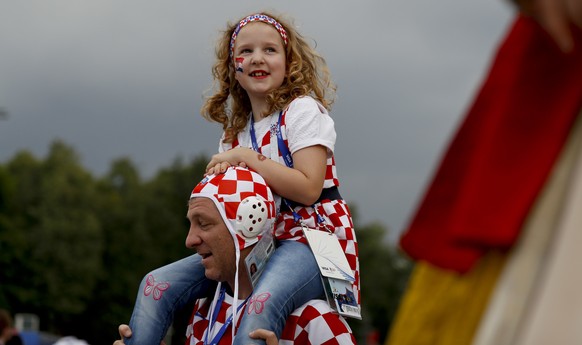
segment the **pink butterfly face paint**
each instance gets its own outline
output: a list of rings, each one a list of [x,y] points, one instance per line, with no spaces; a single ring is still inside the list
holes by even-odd
[[[150,293],[154,299],[154,300],[158,300],[162,298],[163,291],[167,290],[170,286],[170,284],[166,282],[164,282],[156,283],[155,279],[152,275],[148,275],[147,279],[146,280],[146,285],[144,289],[144,295],[149,297]]]
[[[236,57],[235,60],[235,68],[236,72],[243,72],[243,67],[244,58],[242,57]]]

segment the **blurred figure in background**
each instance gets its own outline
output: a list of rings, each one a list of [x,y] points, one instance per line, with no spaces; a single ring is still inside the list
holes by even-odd
[[[90,345],[84,340],[82,340],[77,338],[73,336],[67,336],[62,338],[61,338],[56,342],[52,345]]]
[[[582,275],[573,268],[581,255],[575,244],[582,243],[582,218],[576,210],[582,208],[582,6],[582,0],[515,0],[519,13],[498,50],[488,75],[447,150],[408,228],[400,240],[401,247],[417,263],[386,344],[393,345],[422,344],[474,344],[478,345],[531,344],[582,344],[582,334],[576,321],[582,319]]]
[[[13,320],[10,313],[4,309],[0,309],[0,345],[21,345],[23,344],[22,340],[13,326]]]

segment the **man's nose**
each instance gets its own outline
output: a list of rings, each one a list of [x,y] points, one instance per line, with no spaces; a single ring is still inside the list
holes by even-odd
[[[187,248],[193,249],[202,243],[202,241],[197,230],[194,226],[190,226],[188,234],[186,238],[185,244]]]

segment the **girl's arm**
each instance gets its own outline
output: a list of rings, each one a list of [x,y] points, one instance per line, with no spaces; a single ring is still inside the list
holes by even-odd
[[[229,165],[245,165],[260,174],[270,186],[273,192],[283,197],[305,205],[312,205],[319,197],[322,190],[326,172],[327,150],[324,146],[316,145],[297,150],[292,156],[294,168],[289,168],[262,155],[249,148],[239,147],[214,155],[207,166],[207,174],[223,173]]]

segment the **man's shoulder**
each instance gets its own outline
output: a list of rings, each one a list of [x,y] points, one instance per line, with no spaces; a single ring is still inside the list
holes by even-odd
[[[311,300],[295,310],[288,318],[280,340],[280,344],[321,344],[325,343],[336,344],[356,344],[355,339],[349,326],[344,318],[333,312],[327,303],[322,300]]]

